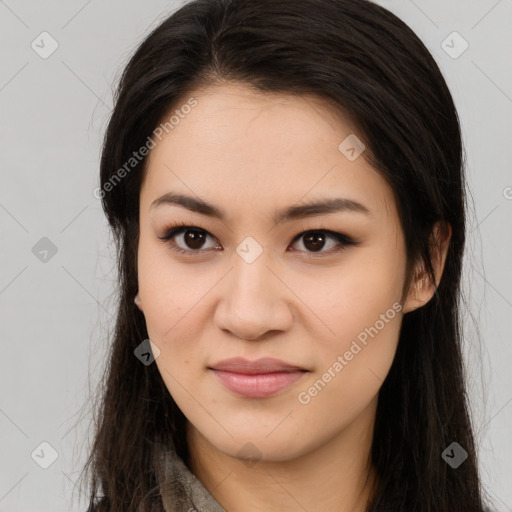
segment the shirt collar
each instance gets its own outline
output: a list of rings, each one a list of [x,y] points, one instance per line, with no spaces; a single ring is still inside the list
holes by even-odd
[[[195,511],[208,512],[226,512],[197,478],[189,469],[181,458],[176,453],[174,449],[160,445],[156,453],[155,467],[156,475],[160,489],[163,507],[165,512],[191,512]]]

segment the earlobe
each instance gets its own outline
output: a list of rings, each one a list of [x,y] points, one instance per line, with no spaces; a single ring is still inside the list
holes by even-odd
[[[434,295],[436,290],[440,283],[445,264],[452,232],[451,227],[449,223],[441,221],[435,224],[431,237],[430,250],[436,281],[434,285],[428,273],[424,262],[420,263],[415,273],[415,277],[411,283],[407,298],[405,302],[403,312],[406,313],[422,307],[431,300]]]
[[[134,302],[141,311],[143,311],[142,304],[139,295],[139,293],[138,292],[134,299]]]
[[[417,273],[416,277],[411,284],[407,298],[405,302],[403,310],[404,314],[415,310],[425,305],[433,296],[435,292],[435,288],[427,272],[426,272],[423,267]]]

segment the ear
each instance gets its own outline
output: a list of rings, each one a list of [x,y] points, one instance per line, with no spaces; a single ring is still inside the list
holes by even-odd
[[[443,221],[439,221],[435,225],[432,231],[430,241],[430,252],[436,280],[435,285],[431,280],[423,261],[417,265],[404,305],[403,312],[407,313],[423,306],[430,301],[440,283],[445,264],[447,254],[452,233],[451,225],[447,222]]]
[[[142,311],[143,311],[142,304],[141,300],[139,296],[139,294],[138,292],[134,299],[134,301],[138,308]]]

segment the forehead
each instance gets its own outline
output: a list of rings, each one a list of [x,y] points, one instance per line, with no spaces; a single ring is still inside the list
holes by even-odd
[[[204,88],[182,97],[164,119],[175,113],[173,128],[165,131],[149,154],[146,164],[146,174],[141,193],[141,209],[147,210],[156,197],[170,191],[197,196],[222,205],[229,215],[230,207],[246,207],[254,212],[266,207],[274,211],[277,205],[287,205],[312,199],[343,196],[364,203],[371,211],[378,212],[392,199],[389,186],[364,158],[364,153],[353,161],[346,156],[344,141],[358,135],[357,129],[348,117],[344,116],[324,99],[311,95],[270,94],[257,91],[244,84],[225,84]],[[196,101],[193,108],[179,108],[189,103],[190,97]]]

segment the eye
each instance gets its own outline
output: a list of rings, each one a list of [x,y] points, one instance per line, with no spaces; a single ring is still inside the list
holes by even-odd
[[[210,234],[205,230],[195,226],[182,225],[176,225],[168,229],[164,235],[158,238],[168,243],[174,251],[181,253],[189,253],[200,252],[203,248],[204,241]],[[174,239],[182,237],[181,245],[186,247],[184,248],[177,245]],[[189,248],[187,250],[187,244]]]
[[[315,257],[317,252],[321,256],[339,252],[348,246],[357,245],[356,242],[344,234],[324,229],[316,229],[300,233],[293,241],[302,240],[301,245],[306,248],[307,255]],[[331,245],[330,250],[323,250],[326,246],[326,241],[330,239],[331,241]]]
[[[303,239],[302,245],[306,250],[299,249],[299,252],[305,252],[308,257],[312,257],[323,256],[339,252],[350,246],[358,245],[358,243],[344,234],[321,228],[319,229],[304,231],[299,234],[293,239],[292,244],[297,241]],[[206,239],[212,236],[205,230],[196,226],[179,224],[169,227],[163,236],[157,237],[170,245],[171,249],[179,253],[191,256],[206,251],[206,249],[217,249],[221,247],[218,244],[205,249],[204,245]],[[326,241],[331,239],[331,247],[325,251]]]

